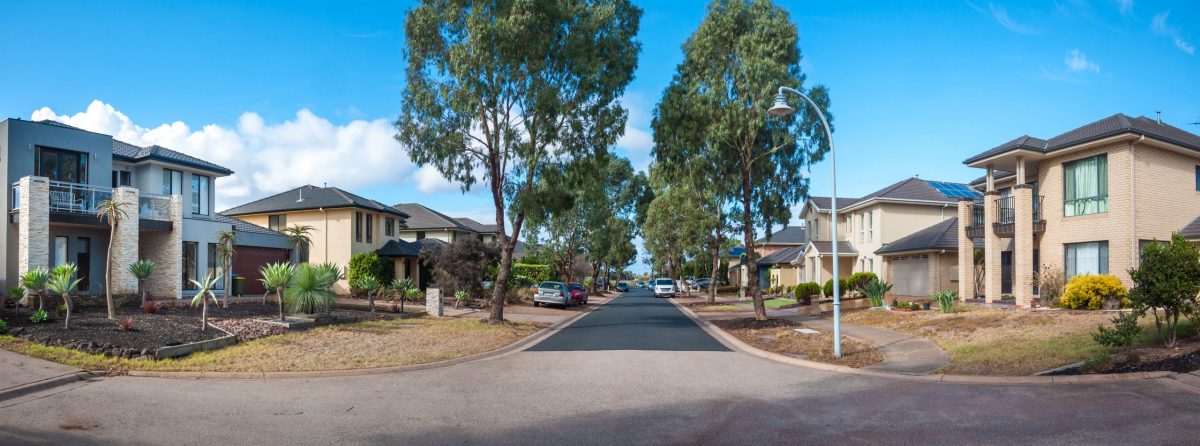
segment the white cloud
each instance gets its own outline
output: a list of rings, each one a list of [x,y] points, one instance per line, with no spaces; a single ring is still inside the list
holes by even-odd
[[[427,165],[418,169],[413,176],[414,181],[421,192],[428,194],[460,190],[460,185],[445,178],[433,166]]]
[[[1084,53],[1077,49],[1071,49],[1064,60],[1069,72],[1089,72],[1098,73],[1100,69],[1099,65],[1091,61],[1089,61]]]
[[[998,23],[1011,31],[1022,34],[1040,34],[1040,30],[1019,23],[1010,16],[1007,10],[1003,6],[999,6],[992,3],[988,3],[988,8],[986,9],[967,1],[967,5],[978,12],[985,15],[989,15]]]
[[[1171,38],[1176,47],[1182,51],[1190,55],[1195,55],[1195,45],[1187,41],[1182,34],[1179,28],[1172,26],[1167,22],[1170,10],[1158,13],[1154,16],[1151,23],[1151,28],[1154,33],[1158,35]]]
[[[355,120],[339,125],[318,116],[307,109],[298,110],[294,118],[278,123],[266,123],[261,116],[252,112],[243,113],[233,129],[210,123],[196,129],[181,121],[150,127],[141,126],[111,105],[95,99],[82,113],[60,115],[45,106],[30,115],[33,120],[52,119],[91,131],[112,135],[117,139],[140,146],[159,145],[230,168],[236,174],[217,180],[217,208],[222,209],[305,184],[320,185],[324,183],[350,190],[401,181],[411,173],[412,165],[401,145],[393,139],[394,127],[387,119]]]
[[[1116,0],[1120,13],[1126,15],[1131,13],[1134,5],[1134,0]]]
[[[628,114],[624,133],[618,140],[615,146],[625,151],[635,169],[644,170],[651,160],[651,154],[653,147],[653,139],[651,131],[651,122],[652,118],[651,105],[637,92],[627,92],[620,100],[621,106],[625,108]]]

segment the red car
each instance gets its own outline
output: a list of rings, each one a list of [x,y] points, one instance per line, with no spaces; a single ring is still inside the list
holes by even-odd
[[[569,283],[568,288],[570,292],[573,304],[587,304],[588,300],[588,292],[582,284],[578,283]]]

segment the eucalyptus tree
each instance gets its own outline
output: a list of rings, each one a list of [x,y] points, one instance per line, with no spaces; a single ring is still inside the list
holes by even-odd
[[[514,251],[527,215],[547,203],[535,187],[541,177],[575,161],[605,153],[622,134],[627,114],[617,101],[632,78],[641,44],[635,40],[642,11],[627,0],[522,1],[500,0],[425,1],[409,11],[405,25],[407,72],[396,135],[415,164],[434,167],[441,175],[468,190],[478,182],[487,183],[495,210],[496,238],[501,248],[501,259],[492,292],[490,323],[503,322],[504,297],[509,283]],[[510,232],[505,217],[512,220]]]
[[[796,114],[783,118],[771,117],[766,113],[779,86],[790,86],[805,91],[797,29],[786,11],[766,0],[723,0],[710,3],[705,19],[683,45],[684,56],[656,111],[654,132],[676,137],[695,145],[687,150],[712,152],[708,158],[711,178],[729,178],[735,182],[734,192],[727,196],[732,211],[741,217],[730,226],[741,232],[748,257],[748,283],[758,319],[766,319],[766,313],[759,288],[754,243],[756,226],[769,233],[773,225],[787,223],[791,218],[790,207],[807,196],[809,180],[804,174],[804,167],[823,158],[829,149],[816,114],[806,108],[798,109]],[[829,106],[829,94],[824,86],[807,89],[807,94],[825,111]]]
[[[98,219],[108,221],[110,228],[110,232],[108,248],[106,255],[105,288],[107,315],[107,319],[115,319],[115,312],[114,303],[112,298],[111,283],[114,242],[116,238],[118,224],[129,216],[125,208],[130,205],[123,201],[110,199],[101,201],[97,206],[95,211]]]
[[[645,244],[655,266],[671,278],[677,278],[682,272],[683,261],[687,253],[695,250],[705,233],[703,221],[707,216],[696,207],[691,194],[679,187],[668,187],[660,193],[656,195],[648,210],[645,221],[642,226]]]

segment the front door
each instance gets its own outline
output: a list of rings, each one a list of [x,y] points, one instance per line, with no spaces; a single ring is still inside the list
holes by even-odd
[[[81,292],[90,292],[90,238],[86,237],[78,237],[76,241],[76,264],[78,268],[78,278],[81,279],[77,289]]]
[[[1013,255],[1012,251],[1003,251],[1001,254],[1001,282],[1001,294],[1012,294],[1013,259]]]

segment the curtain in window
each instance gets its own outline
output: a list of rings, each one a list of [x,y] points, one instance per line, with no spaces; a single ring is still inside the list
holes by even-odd
[[[1089,242],[1087,243],[1078,243],[1065,245],[1065,251],[1066,277],[1072,277],[1077,275],[1096,274],[1108,274],[1108,250],[1107,242]]]
[[[1093,214],[1107,211],[1107,158],[1102,156],[1069,163],[1064,166],[1065,194],[1065,216],[1071,216]]]

